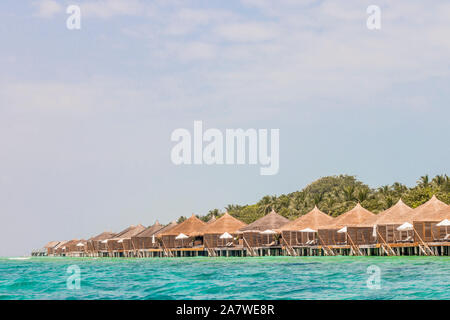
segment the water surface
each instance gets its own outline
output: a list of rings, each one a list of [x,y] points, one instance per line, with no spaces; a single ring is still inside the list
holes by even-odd
[[[210,258],[206,257],[190,258],[111,259],[107,258],[64,258],[34,257],[27,260],[0,258],[0,299],[450,299],[450,258],[446,257],[258,257],[236,258]],[[66,270],[73,265],[80,267],[81,289],[72,291],[67,285],[67,280],[70,275]],[[380,273],[380,289],[370,289],[367,284],[370,275],[367,270],[369,266],[378,266]]]

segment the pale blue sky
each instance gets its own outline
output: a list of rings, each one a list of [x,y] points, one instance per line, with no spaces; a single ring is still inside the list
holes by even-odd
[[[23,1],[7,0],[0,3],[0,240],[0,256],[25,254],[51,240],[86,238],[106,230],[119,231],[132,223],[152,224],[156,218],[165,223],[193,212],[202,214],[213,208],[221,208],[230,203],[253,203],[265,195],[292,192],[323,176],[343,173],[352,174],[374,187],[396,181],[411,185],[422,174],[449,173],[450,75],[450,3],[446,1],[314,1],[310,0],[174,1],[103,0],[99,1]],[[226,128],[280,128],[280,172],[274,176],[259,176],[259,166],[175,166],[170,162],[171,132],[180,127],[191,129],[195,120],[202,120],[205,127]],[[366,7],[371,4],[380,5],[382,12],[382,28],[378,32],[366,29]],[[67,4],[79,4],[82,12],[82,30],[72,31],[66,29]]]

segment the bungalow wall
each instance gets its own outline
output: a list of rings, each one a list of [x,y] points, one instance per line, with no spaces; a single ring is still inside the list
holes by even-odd
[[[97,243],[97,251],[107,251],[108,249],[108,243],[104,242],[106,243],[102,242],[105,240],[101,241],[96,241]]]
[[[437,242],[445,237],[445,228],[440,228],[436,225],[440,221],[431,222],[433,221],[427,222],[418,222],[416,221],[412,223],[415,230],[414,238],[415,242],[421,242],[420,239],[424,242]]]
[[[234,234],[230,234],[234,237],[231,239],[220,239],[221,234],[205,234],[203,237],[203,242],[205,246],[206,247],[210,248],[223,247],[227,246],[227,244],[232,243],[233,246],[239,244],[239,241],[236,239],[235,241],[236,235]]]
[[[344,233],[340,233],[336,232],[340,229],[319,229],[318,232],[318,238],[319,244],[324,245],[346,245],[346,234]]]
[[[80,242],[76,241],[74,241],[65,245],[66,249],[65,250],[67,253],[72,252],[80,252],[85,251],[84,247],[79,247],[76,245]]]
[[[382,242],[390,243],[394,243],[401,242],[407,240],[408,240],[408,236],[412,235],[413,231],[398,231],[397,228],[401,225],[399,224],[390,224],[388,225],[377,225],[377,243],[384,243]]]
[[[107,250],[110,251],[117,251],[124,250],[123,242],[119,243],[118,240],[108,240],[107,245]]]
[[[135,249],[148,249],[157,248],[159,247],[159,243],[157,238],[155,236],[155,241],[156,242],[152,243],[152,238],[151,236],[149,237],[132,237],[132,245],[133,245]]]
[[[375,244],[378,238],[373,236],[373,227],[347,227],[347,244],[349,245],[353,243],[355,245],[368,245]]]
[[[244,240],[244,246],[248,245],[246,244],[247,242],[250,247],[260,247],[273,243],[277,243],[277,235],[275,234],[262,234],[259,232],[244,232],[242,236]]]
[[[87,252],[94,252],[98,250],[95,249],[94,240],[89,240],[88,242],[87,240],[86,249],[87,247]]]
[[[316,243],[307,243],[312,240],[316,240],[317,238],[315,233],[310,233],[295,231],[283,231],[282,234],[282,238],[291,246],[303,246],[312,245]]]
[[[177,240],[175,235],[165,235],[161,237],[163,245],[161,246],[164,248],[186,248],[193,247],[193,245],[201,245],[201,241],[198,240],[200,239],[195,239],[194,237],[190,237],[185,239],[181,239]]]
[[[131,239],[123,239],[122,245],[123,249],[127,251],[133,250],[137,249],[135,247],[134,249]]]

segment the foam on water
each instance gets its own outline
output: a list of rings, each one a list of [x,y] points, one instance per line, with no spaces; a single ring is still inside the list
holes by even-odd
[[[450,258],[446,257],[271,257],[249,258],[177,258],[123,259],[63,258],[34,257],[26,260],[12,260],[0,257],[0,299],[450,299]],[[67,268],[72,265],[78,265],[81,271],[81,289],[71,291],[66,285],[68,277]],[[367,285],[368,277],[367,268],[374,265],[380,268],[381,289],[370,289]]]

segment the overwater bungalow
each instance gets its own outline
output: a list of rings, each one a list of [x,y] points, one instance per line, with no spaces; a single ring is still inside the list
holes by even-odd
[[[430,200],[415,209],[413,213],[413,224],[415,243],[448,241],[450,236],[447,236],[446,229],[437,225],[445,219],[450,219],[450,206],[439,200],[434,195]]]
[[[155,236],[153,235],[156,233],[163,228],[164,228],[164,225],[160,224],[158,220],[154,224],[146,228],[146,229],[139,233],[131,237],[131,240],[132,246],[134,250],[145,249],[157,248],[158,247],[158,243]]]
[[[202,236],[204,246],[208,248],[227,247],[235,246],[239,244],[237,237],[237,231],[241,228],[246,226],[245,223],[233,217],[226,212],[225,214],[216,220],[206,224],[206,225],[196,232],[193,233],[194,236]]]
[[[278,243],[278,239],[280,232],[276,231],[291,221],[280,215],[273,210],[270,213],[264,216],[250,224],[238,230],[238,233],[242,234],[243,242],[244,246],[252,248],[257,247],[280,245],[280,243]]]
[[[72,240],[65,244],[66,250],[65,248],[66,256],[78,257],[82,257],[86,256],[87,252],[87,241],[83,239],[79,240],[75,239],[76,240]]]
[[[65,255],[65,251],[66,247],[64,246],[70,241],[63,240],[65,241],[60,241],[54,248],[53,253],[54,251],[54,255],[60,256],[64,256]]]
[[[81,241],[78,239],[71,239],[73,240],[65,241],[63,245],[58,248],[57,250],[59,253],[59,255],[67,256],[71,256],[72,251],[73,252],[75,252],[79,249],[76,245]]]
[[[373,244],[376,242],[376,238],[373,234],[373,227],[368,226],[366,222],[371,221],[375,218],[375,214],[364,208],[358,203],[353,209],[335,218],[333,222],[329,225],[318,230],[319,243],[326,246],[333,245],[353,245],[351,246],[366,244]]]
[[[55,249],[60,242],[61,241],[52,241],[48,243],[44,246],[44,248],[46,251],[47,256],[53,256],[55,253]]]
[[[413,242],[413,234],[408,230],[398,230],[399,227],[406,224],[412,224],[413,209],[407,205],[400,199],[396,204],[376,215],[372,221],[368,221],[364,224],[367,226],[372,226],[376,235],[377,243],[384,244],[389,244],[405,242]]]
[[[161,239],[157,236],[161,233],[169,230],[178,224],[174,221],[167,225],[162,225],[157,221],[151,226],[150,226],[140,233],[132,237],[131,238],[133,249],[133,256],[143,257],[152,256],[148,253],[152,250],[160,249],[161,243]]]
[[[174,248],[184,248],[197,246],[202,244],[202,239],[198,236],[193,235],[200,230],[206,223],[197,218],[193,213],[192,216],[176,226],[157,235],[161,240],[161,242],[163,249]]]
[[[319,228],[325,227],[329,225],[333,222],[334,218],[319,210],[316,205],[313,209],[306,214],[301,216],[295,220],[288,223],[283,226],[279,229],[282,235],[283,242],[291,246],[311,246],[317,244],[317,232]]]
[[[136,226],[132,225],[124,230],[115,235],[113,238],[106,240],[107,249],[109,256],[125,256],[128,252],[132,250],[131,237],[143,231],[146,228],[140,224]]]
[[[91,256],[98,256],[100,252],[107,252],[106,241],[108,239],[114,238],[115,234],[115,233],[108,231],[106,231],[101,233],[100,234],[90,238],[87,242],[87,254]]]

